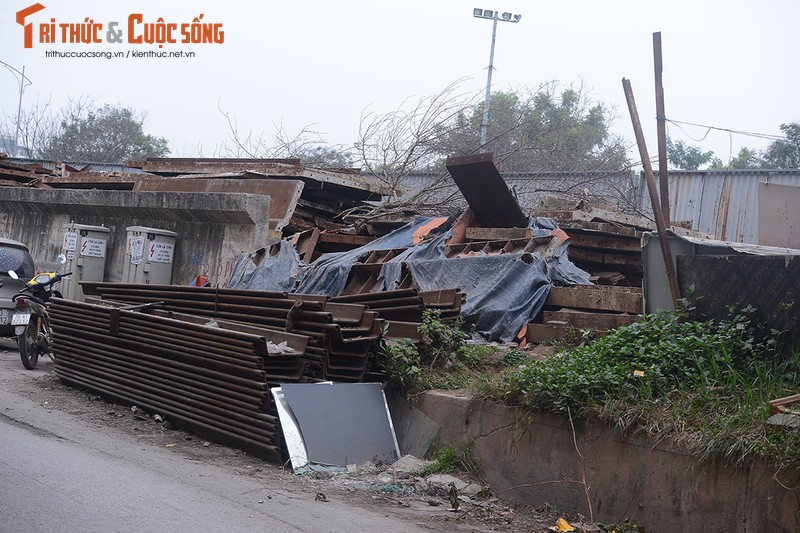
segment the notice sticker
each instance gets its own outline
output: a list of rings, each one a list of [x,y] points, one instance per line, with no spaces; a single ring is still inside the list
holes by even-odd
[[[130,236],[128,239],[128,244],[127,246],[130,257],[131,264],[137,265],[141,263],[143,257],[144,243],[144,237],[140,236]]]
[[[149,252],[148,261],[162,263],[173,263],[174,248],[174,244],[165,243],[151,242]]]
[[[74,232],[67,232],[64,236],[63,249],[66,251],[70,251],[74,252],[77,247],[77,239],[78,235]]]
[[[107,240],[84,237],[81,241],[80,255],[90,257],[105,257],[106,247]]]

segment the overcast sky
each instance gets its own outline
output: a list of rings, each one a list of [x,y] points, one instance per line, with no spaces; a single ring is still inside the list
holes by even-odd
[[[614,131],[634,142],[621,82],[623,76],[631,80],[652,156],[656,153],[652,33],[662,32],[666,113],[669,119],[778,136],[780,123],[800,121],[800,72],[798,68],[800,4],[797,0],[669,0],[585,0],[538,2],[514,0],[473,1],[446,0],[369,2],[312,0],[275,1],[122,0],[118,1],[40,0],[46,9],[30,17],[36,40],[39,23],[47,22],[119,21],[126,34],[128,14],[141,13],[145,21],[188,22],[202,13],[204,22],[222,22],[225,43],[148,45],[118,44],[33,44],[32,49],[23,49],[23,28],[14,21],[15,13],[36,2],[32,0],[6,0],[0,19],[0,60],[26,72],[33,84],[25,89],[23,106],[50,99],[57,105],[85,93],[99,102],[129,106],[149,112],[146,132],[168,138],[173,156],[214,156],[228,136],[228,124],[219,109],[235,115],[240,132],[271,135],[279,123],[292,135],[310,125],[330,143],[352,144],[357,139],[359,118],[365,109],[386,113],[405,101],[437,93],[458,79],[464,93],[478,93],[485,87],[492,22],[472,17],[475,6],[523,15],[520,22],[498,24],[493,88],[503,90],[532,87],[554,79],[566,84],[583,82],[593,99],[616,109]],[[670,136],[715,152],[724,162],[742,146],[763,148],[769,141],[695,127],[669,127]],[[194,51],[195,58],[47,58],[45,51]],[[7,69],[0,69],[0,104],[3,114],[16,115],[18,83]]]

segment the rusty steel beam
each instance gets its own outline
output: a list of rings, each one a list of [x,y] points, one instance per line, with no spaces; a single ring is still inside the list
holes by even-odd
[[[179,409],[163,409],[161,405],[155,404],[140,397],[123,392],[113,384],[98,383],[81,375],[62,369],[58,376],[63,380],[74,385],[96,391],[111,399],[130,404],[136,404],[151,412],[162,412],[174,422],[176,426],[191,430],[201,434],[215,438],[221,442],[236,446],[275,463],[281,463],[282,459],[279,446],[262,442],[258,436],[233,433],[226,428],[213,425],[197,419],[191,414]]]

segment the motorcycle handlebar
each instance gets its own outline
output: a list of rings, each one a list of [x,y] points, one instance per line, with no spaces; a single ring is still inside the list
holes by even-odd
[[[72,274],[74,272],[66,272],[68,273],[60,274],[59,274],[56,276],[51,284],[55,284],[56,282],[61,280],[63,278],[68,276]]]

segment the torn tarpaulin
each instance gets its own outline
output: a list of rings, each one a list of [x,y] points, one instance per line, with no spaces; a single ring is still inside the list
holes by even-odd
[[[382,250],[403,249],[411,247],[414,243],[415,233],[420,227],[430,224],[433,219],[429,217],[418,216],[414,221],[364,246],[345,252],[324,254],[311,264],[309,271],[297,289],[297,293],[337,296],[344,290],[353,264],[373,250]]]
[[[238,257],[234,265],[231,277],[227,285],[228,288],[237,288],[266,291],[281,291],[292,292],[295,286],[303,276],[307,267],[300,259],[294,246],[287,240],[283,240],[271,249],[277,248],[277,253],[273,255],[268,254],[258,266],[253,263],[250,254],[243,254]]]
[[[541,311],[552,284],[563,286],[590,284],[588,273],[576,267],[567,257],[568,242],[555,241],[545,257],[535,253],[514,253],[447,258],[446,253],[446,241],[451,236],[449,232],[429,242],[410,248],[383,265],[381,272],[384,290],[396,289],[401,280],[403,264],[407,267],[420,290],[425,291],[456,287],[467,293],[467,299],[461,310],[461,315],[469,323],[475,325],[477,332],[490,340],[511,341],[520,329]],[[551,235],[558,228],[552,219],[532,218],[529,225],[537,236]]]

